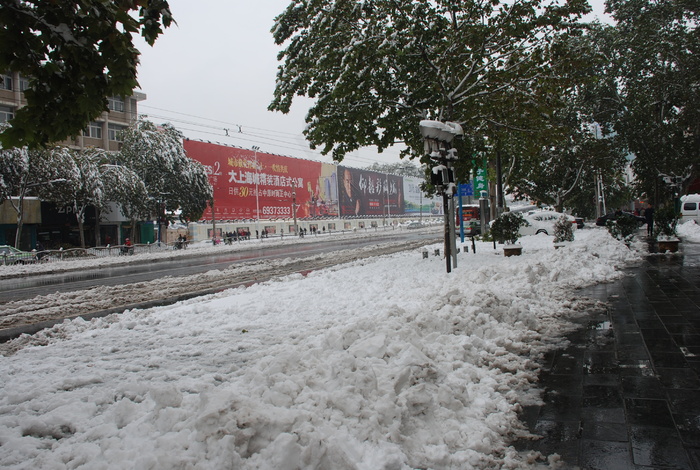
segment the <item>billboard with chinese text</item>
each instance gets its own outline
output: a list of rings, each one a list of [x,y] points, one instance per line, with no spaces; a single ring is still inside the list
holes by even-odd
[[[403,178],[399,176],[339,166],[338,170],[340,216],[344,217],[361,216],[387,216],[404,213]]]
[[[338,216],[337,176],[335,165],[283,156],[268,154],[263,152],[191,140],[184,140],[184,147],[189,157],[201,163],[205,166],[214,194],[214,214],[217,220],[236,219],[261,219],[292,218],[294,206],[298,218],[321,216]],[[208,208],[204,213],[203,218],[212,218],[212,209]]]

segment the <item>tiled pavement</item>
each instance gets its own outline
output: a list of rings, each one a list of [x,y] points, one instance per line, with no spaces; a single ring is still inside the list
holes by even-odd
[[[596,470],[657,469],[683,469],[700,470],[700,244],[682,243],[680,254],[649,255],[642,266],[628,270],[631,275],[613,283],[597,285],[580,291],[581,295],[607,302],[609,308],[582,320],[583,327],[569,336],[571,343],[568,348],[550,354],[543,365],[541,384],[544,390],[544,406],[526,408],[522,417],[533,433],[543,437],[538,441],[518,441],[516,448],[537,450],[546,455],[558,453],[564,462],[563,468]]]

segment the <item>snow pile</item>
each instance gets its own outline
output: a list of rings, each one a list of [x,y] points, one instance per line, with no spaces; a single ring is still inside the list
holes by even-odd
[[[694,242],[700,242],[700,226],[693,221],[689,221],[684,223],[677,226],[677,233],[680,238],[685,241]]]
[[[553,250],[551,236],[523,237],[524,256],[508,258],[480,243],[476,254],[461,254],[459,268],[446,275],[444,260],[438,257],[423,259],[419,250],[288,277],[159,308],[137,310],[90,321],[68,321],[36,336],[47,344],[33,347],[27,337],[18,339],[27,345],[14,355],[0,358],[0,466],[6,468],[179,469],[276,469],[531,468],[534,457],[520,454],[508,444],[526,432],[516,417],[520,406],[537,402],[537,361],[547,349],[563,343],[562,334],[573,327],[569,320],[585,314],[595,305],[576,296],[572,288],[620,277],[620,268],[640,260],[641,254],[612,239],[604,230],[577,231],[577,240],[563,249]]]

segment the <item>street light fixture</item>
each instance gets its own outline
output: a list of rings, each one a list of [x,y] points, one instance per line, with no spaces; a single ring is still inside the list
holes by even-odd
[[[260,149],[260,146],[251,146],[254,151],[255,173],[255,181],[256,203],[256,237],[259,237],[259,221],[260,217],[259,198],[259,171],[258,166],[257,153]]]
[[[444,229],[444,247],[447,273],[451,273],[451,257],[454,252],[454,267],[457,265],[456,253],[453,224],[454,222],[452,197],[455,192],[454,176],[452,164],[457,158],[457,153],[451,144],[455,137],[463,135],[462,127],[458,123],[452,122],[444,122],[429,120],[423,120],[418,123],[421,134],[424,138],[425,151],[436,164],[432,169],[432,180],[437,189],[437,193],[443,195]]]
[[[294,223],[294,235],[299,236],[297,223],[296,206],[296,182],[292,180],[292,211]]]

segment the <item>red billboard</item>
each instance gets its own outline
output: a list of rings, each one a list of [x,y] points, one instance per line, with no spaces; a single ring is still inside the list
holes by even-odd
[[[339,166],[338,170],[340,215],[344,217],[361,216],[387,216],[404,214],[403,178],[399,176]]]
[[[206,169],[214,194],[214,214],[217,220],[240,219],[263,219],[292,218],[294,206],[298,218],[321,216],[338,217],[336,166],[307,160],[268,154],[263,152],[190,140],[184,140],[184,147],[189,157],[203,164]],[[212,211],[210,207],[205,212],[202,218],[212,218]]]

